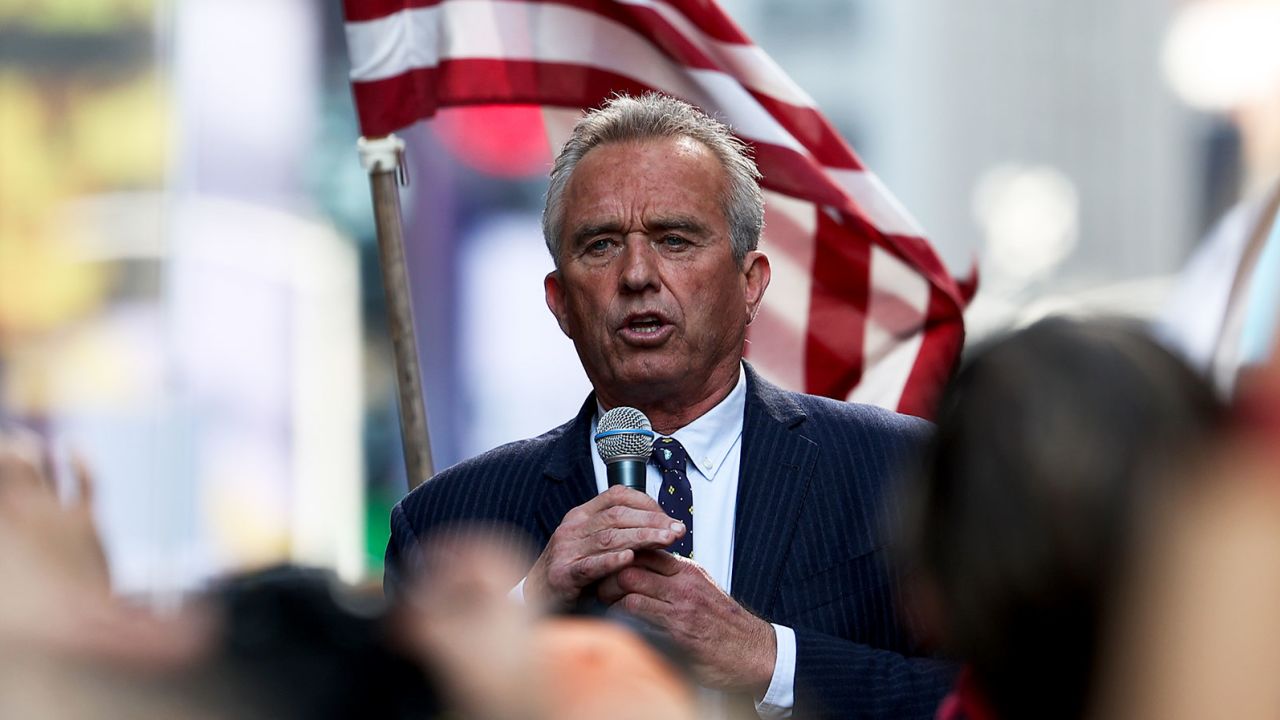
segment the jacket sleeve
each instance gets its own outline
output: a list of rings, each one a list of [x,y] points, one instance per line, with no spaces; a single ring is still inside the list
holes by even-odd
[[[390,516],[391,535],[385,552],[383,584],[384,594],[388,600],[394,600],[405,591],[404,583],[409,572],[407,568],[412,567],[411,563],[416,562],[415,556],[417,551],[416,535],[406,519],[400,503],[393,507]]]
[[[891,651],[876,649],[836,637],[796,627],[795,632],[797,648],[795,687],[796,698],[795,716],[799,718],[855,718],[932,719],[939,703],[953,683],[957,668],[950,662],[924,658],[909,658]]]
[[[861,564],[850,565],[848,574],[830,580],[830,586],[851,594],[829,605],[778,621],[792,620],[796,638],[795,711],[796,718],[933,718],[938,705],[953,684],[958,666],[930,656],[916,642],[909,613],[904,613],[901,603],[904,577],[897,553],[890,551],[897,533],[890,531],[904,521],[901,502],[895,499],[903,481],[915,472],[933,427],[925,421],[870,409],[841,407],[857,414],[858,421],[811,428],[828,434],[819,440],[834,464],[827,468],[830,481],[820,492],[836,509],[815,514],[816,525],[827,528],[820,541],[809,540],[811,548],[832,540],[831,528],[839,518],[876,518],[867,526],[880,528],[871,533],[882,545]]]

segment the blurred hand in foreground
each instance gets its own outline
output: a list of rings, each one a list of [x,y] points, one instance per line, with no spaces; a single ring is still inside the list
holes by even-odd
[[[10,654],[19,648],[77,659],[97,659],[161,666],[193,656],[205,643],[209,623],[197,608],[188,609],[178,616],[161,618],[147,611],[127,606],[112,596],[107,563],[92,514],[92,480],[83,462],[76,459],[72,464],[78,488],[74,498],[63,504],[45,467],[43,448],[35,435],[20,431],[0,431],[0,588],[0,642]]]
[[[408,595],[405,622],[411,647],[423,664],[435,673],[448,702],[470,719],[520,720],[546,717],[540,687],[531,671],[535,664],[532,646],[533,627],[537,612],[534,608],[509,600],[508,593],[523,574],[514,557],[480,533],[462,533],[439,537],[424,545],[424,577],[432,578],[430,582],[419,582]]]
[[[508,592],[522,574],[520,562],[496,543],[477,532],[438,538],[424,545],[428,583],[420,584],[408,599],[408,636],[425,665],[434,670],[454,709],[473,720],[594,720],[605,716],[617,720],[646,720],[657,717],[673,720],[694,720],[693,688],[654,648],[629,628],[602,619],[541,617],[541,608],[512,601]]]

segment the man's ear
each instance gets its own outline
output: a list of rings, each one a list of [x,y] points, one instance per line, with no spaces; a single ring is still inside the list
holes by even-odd
[[[744,295],[749,318],[749,322],[753,322],[771,278],[771,267],[767,257],[762,251],[750,251],[744,259],[743,270],[745,280]]]
[[[547,305],[565,335],[572,340],[572,336],[568,319],[568,310],[562,285],[557,271],[553,270],[544,277],[544,292]]]

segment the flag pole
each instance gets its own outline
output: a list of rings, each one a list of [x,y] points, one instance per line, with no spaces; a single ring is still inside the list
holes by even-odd
[[[394,135],[375,138],[360,138],[357,145],[362,164],[369,175],[373,202],[381,272],[387,299],[389,329],[393,348],[403,451],[409,489],[412,490],[434,474],[410,292],[404,250],[402,219],[398,184],[408,184],[407,170],[404,164],[405,142]]]

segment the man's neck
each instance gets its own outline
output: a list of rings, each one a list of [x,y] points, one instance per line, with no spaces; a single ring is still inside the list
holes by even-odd
[[[732,365],[732,372],[720,372],[706,384],[702,392],[689,393],[699,398],[689,403],[688,394],[680,391],[655,393],[646,396],[629,398],[612,398],[597,390],[597,399],[605,410],[620,406],[632,406],[643,412],[649,420],[654,431],[659,434],[669,436],[705,414],[724,400],[737,385],[741,372],[741,362]]]

